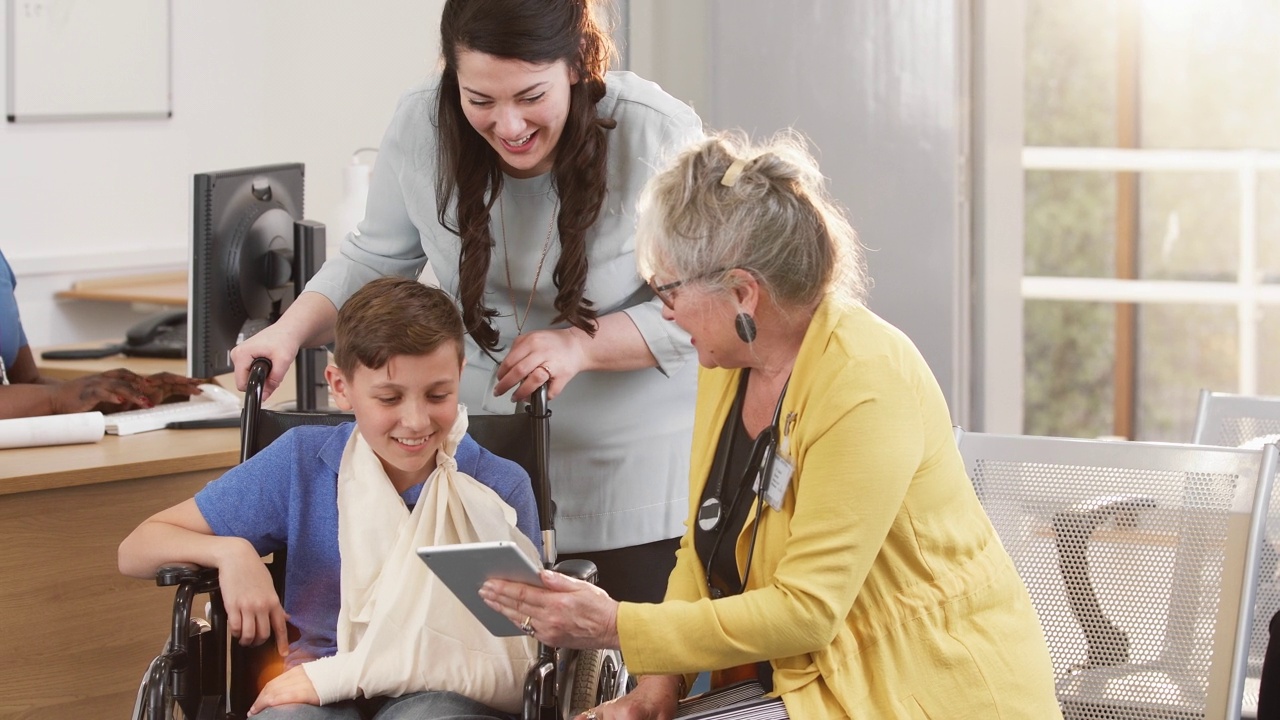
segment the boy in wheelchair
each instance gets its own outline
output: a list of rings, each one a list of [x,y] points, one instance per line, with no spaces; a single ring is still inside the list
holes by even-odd
[[[516,464],[489,453],[464,434],[467,414],[456,398],[463,360],[463,324],[452,300],[443,292],[400,277],[371,281],[344,304],[337,319],[335,365],[325,371],[338,407],[355,414],[355,424],[297,427],[190,498],[145,520],[119,547],[119,566],[124,574],[147,579],[166,563],[189,562],[218,569],[229,629],[243,646],[273,640],[287,669],[265,685],[249,712],[263,718],[379,718],[508,717],[519,710],[524,675],[535,653],[531,638],[494,638],[459,605],[412,552],[419,545],[482,540],[512,540],[537,561],[540,541],[534,496],[527,474]],[[261,556],[284,549],[288,554],[283,605]],[[290,643],[286,622],[298,631]]]

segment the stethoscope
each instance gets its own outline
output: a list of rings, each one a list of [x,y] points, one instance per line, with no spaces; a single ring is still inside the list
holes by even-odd
[[[755,472],[756,479],[752,502],[758,514],[772,476],[776,457],[782,405],[790,380],[789,376],[779,396],[771,424],[759,434],[753,443],[751,453],[739,485],[727,513],[731,518],[743,496],[742,489]],[[718,497],[725,477],[722,469],[720,482],[714,495],[703,502],[698,511],[697,522],[702,531],[715,532],[713,543],[704,562],[704,570],[710,596],[715,600],[724,596],[724,592],[712,585],[712,563],[726,534],[728,524],[723,521],[727,514],[721,511],[723,504]],[[741,587],[746,588],[759,529],[761,524],[758,517],[754,525]],[[741,422],[741,396],[737,403],[737,421]],[[746,378],[743,382],[745,388]]]

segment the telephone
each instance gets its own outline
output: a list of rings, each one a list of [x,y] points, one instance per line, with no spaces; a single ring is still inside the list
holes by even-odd
[[[41,356],[46,360],[88,359],[103,358],[122,353],[128,356],[162,358],[185,359],[187,352],[187,312],[183,310],[162,313],[143,320],[127,331],[125,342],[92,348],[44,351]]]
[[[187,351],[187,311],[182,310],[163,313],[144,320],[127,330],[123,351],[126,356],[172,358],[185,359]]]

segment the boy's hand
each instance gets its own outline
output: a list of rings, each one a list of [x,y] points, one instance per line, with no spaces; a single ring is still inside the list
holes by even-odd
[[[286,704],[304,704],[320,706],[320,699],[312,683],[300,664],[286,671],[267,683],[249,710],[248,715],[252,716],[269,707]]]
[[[282,657],[288,653],[287,616],[276,592],[268,569],[248,543],[242,541],[242,546],[228,558],[219,563],[219,581],[228,618],[228,627],[232,635],[239,638],[241,646],[256,646],[268,640],[274,633],[277,651]]]

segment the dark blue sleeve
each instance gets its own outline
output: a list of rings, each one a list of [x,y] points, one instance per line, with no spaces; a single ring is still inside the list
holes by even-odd
[[[198,492],[195,497],[198,508],[216,535],[240,537],[249,541],[258,553],[264,555],[286,547],[288,542],[289,508],[293,477],[300,467],[298,438],[296,433],[289,431],[245,462],[231,469]]]

